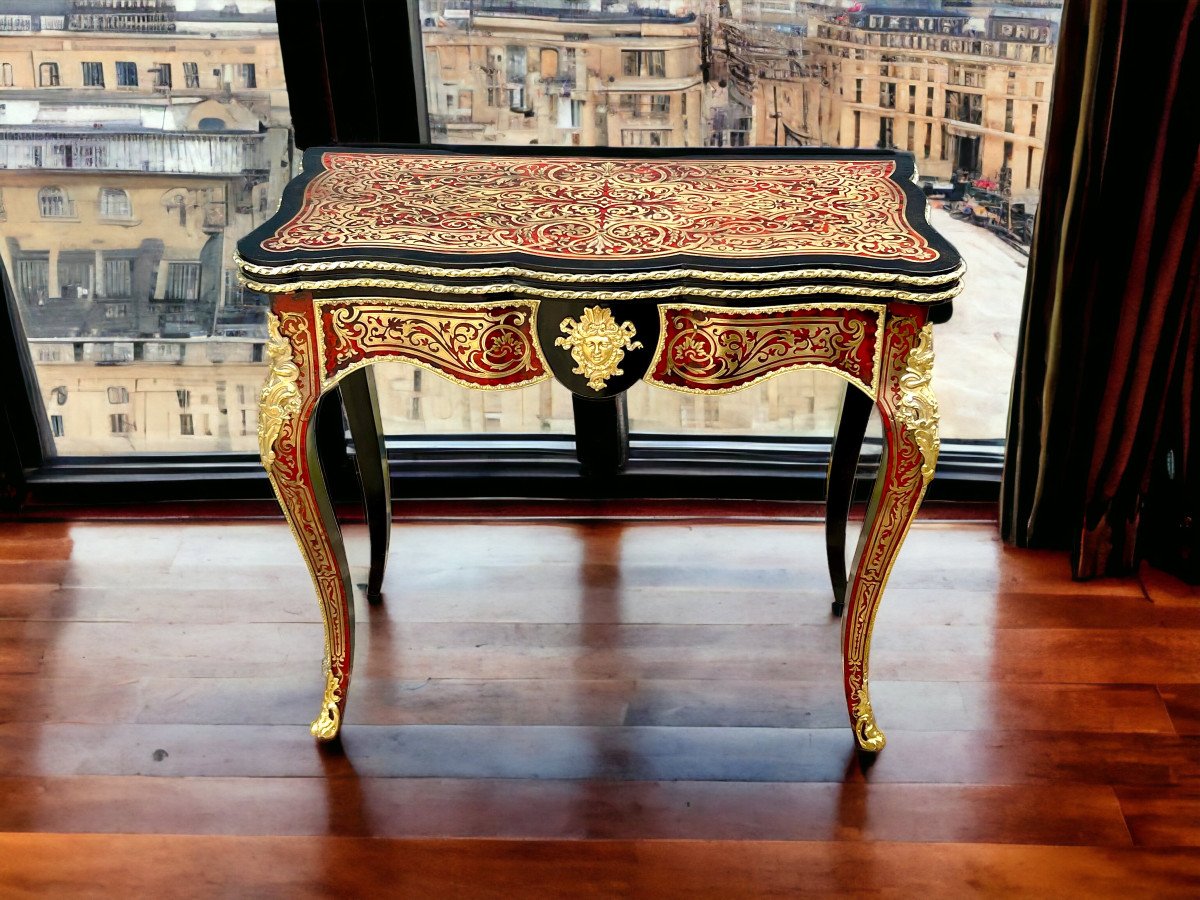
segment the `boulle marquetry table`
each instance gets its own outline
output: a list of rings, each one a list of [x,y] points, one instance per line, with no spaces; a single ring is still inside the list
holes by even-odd
[[[378,601],[390,518],[386,467],[371,365],[390,360],[421,366],[470,389],[517,389],[554,377],[575,395],[577,453],[585,467],[621,469],[629,434],[623,394],[636,382],[694,394],[728,393],[796,369],[823,369],[849,382],[830,467],[828,544],[836,607],[845,600],[842,635],[844,688],[850,721],[860,748],[876,752],[885,745],[868,697],[868,663],[872,628],[886,579],[934,472],[939,445],[936,401],[931,386],[933,325],[947,319],[964,271],[959,254],[930,225],[910,154],[882,151],[799,149],[583,153],[531,148],[392,148],[310,149],[277,214],[238,244],[240,273],[247,286],[273,295],[268,347],[270,371],[260,399],[259,441],[262,460],[315,582],[325,627],[325,692],[312,734],[328,741],[339,734],[349,690],[353,649],[352,587],[341,535],[323,480],[312,425],[318,398],[338,386],[343,396],[365,490],[372,547],[368,599]],[[882,418],[884,447],[847,587],[843,542],[854,466],[872,403]]]

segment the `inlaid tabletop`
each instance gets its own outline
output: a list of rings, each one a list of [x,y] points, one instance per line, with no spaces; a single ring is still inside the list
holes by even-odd
[[[754,283],[830,279],[944,288],[961,274],[961,258],[928,224],[924,196],[914,183],[911,154],[846,150],[807,150],[639,155],[572,155],[542,149],[543,156],[502,148],[483,150],[324,148],[306,152],[304,175],[289,187],[278,214],[239,244],[244,270],[252,276],[324,276],[358,270],[400,273],[419,278],[521,278],[539,281],[618,283],[668,279]]]

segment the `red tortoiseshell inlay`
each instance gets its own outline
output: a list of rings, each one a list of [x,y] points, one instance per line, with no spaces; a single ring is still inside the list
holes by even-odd
[[[473,307],[464,305],[446,309],[399,305],[352,298],[344,302],[324,303],[319,306],[320,330],[323,336],[324,376],[326,381],[363,360],[389,358],[423,364],[458,382],[481,387],[516,387],[546,378],[548,374],[536,346],[533,325],[533,306],[520,304]]]
[[[836,307],[778,311],[699,310],[682,307],[664,307],[660,309],[663,333],[661,351],[646,379],[652,383],[701,391],[726,391],[746,386],[781,371],[814,366],[839,371],[873,392],[875,385],[875,356],[879,334],[879,313],[868,310]]]
[[[499,156],[327,152],[322,157],[324,169],[307,185],[301,210],[262,244],[264,250],[281,253],[353,248],[380,248],[452,256],[513,253],[564,259],[646,260],[680,254],[729,259],[818,254],[911,262],[935,261],[939,255],[905,218],[905,193],[893,179],[896,164],[890,160],[801,160],[534,158]]]

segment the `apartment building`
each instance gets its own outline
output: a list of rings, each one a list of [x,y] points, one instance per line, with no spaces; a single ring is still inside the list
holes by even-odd
[[[645,147],[702,144],[702,84],[699,19],[694,13],[675,14],[668,8],[645,9],[595,2],[568,4],[507,4],[478,0],[449,0],[421,4],[426,86],[433,139],[450,142]]]

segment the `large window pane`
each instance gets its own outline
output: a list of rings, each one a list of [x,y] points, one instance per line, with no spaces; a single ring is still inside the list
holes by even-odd
[[[631,3],[609,0],[419,0],[431,135],[439,142],[629,147],[806,145],[883,147],[913,152],[931,199],[933,223],[960,248],[970,269],[952,321],[937,330],[937,389],[942,401],[944,437],[997,440],[1003,435],[1033,214],[1037,203],[1060,1],[1038,0],[1003,6],[956,0],[868,4],[839,0],[674,0]],[[843,389],[839,380],[816,373],[791,373],[732,397],[690,397],[637,387],[629,395],[633,429],[674,433],[828,435],[833,428]],[[498,426],[520,432],[525,419],[515,418]],[[408,431],[410,426],[392,416],[388,428]]]
[[[233,254],[236,241],[275,210],[283,186],[293,173],[290,121],[273,1],[129,0],[80,4],[9,0],[0,19],[0,253],[11,278],[56,447],[63,455],[152,451],[256,450],[254,409],[261,380],[267,298],[242,288],[234,277]]]

